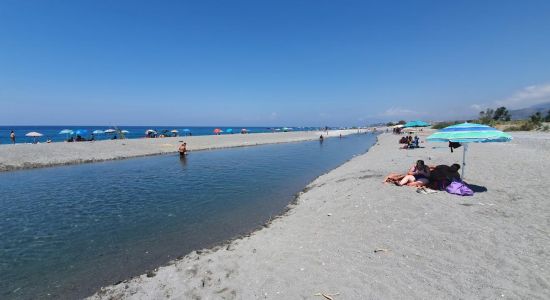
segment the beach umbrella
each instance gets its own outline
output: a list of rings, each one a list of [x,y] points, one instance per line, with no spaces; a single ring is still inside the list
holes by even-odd
[[[69,129],[64,129],[60,131],[59,134],[65,134],[67,135],[67,139],[69,139],[69,135],[73,134],[73,131]]]
[[[221,129],[217,128],[216,129],[215,128],[213,132],[216,134],[219,134],[223,131]]]
[[[25,136],[30,137],[32,137],[33,138],[35,143],[36,143],[38,137],[42,137],[43,135],[43,134],[36,132],[30,132],[26,134],[25,135]]]
[[[227,131],[225,132],[229,133],[233,133],[233,129],[231,128],[225,130]]]
[[[411,121],[407,122],[404,126],[405,128],[414,127],[426,127],[430,126],[430,124],[423,121],[417,120],[415,121]]]
[[[85,135],[89,132],[88,131],[84,129],[78,129],[74,131],[75,136],[76,135],[81,135],[79,136]]]
[[[459,124],[446,127],[431,135],[426,140],[430,142],[450,142],[463,143],[464,145],[463,152],[462,177],[464,177],[466,161],[466,154],[468,146],[468,143],[478,143],[501,142],[507,142],[512,140],[512,136],[489,126],[480,124],[466,122],[466,123]]]
[[[36,132],[30,132],[26,134],[25,135],[25,136],[30,137],[42,137],[43,135],[43,134]]]
[[[91,133],[96,134],[104,134],[105,132],[101,130],[95,130]]]
[[[64,129],[60,131],[59,134],[72,134],[73,132],[72,130],[68,129]]]
[[[179,131],[175,129],[170,131],[173,133],[179,133]]]
[[[145,131],[145,135],[146,133],[147,135],[153,133],[151,134],[156,134],[157,132],[156,131],[152,129],[149,129]]]
[[[121,130],[121,133],[126,134],[131,133],[127,130]]]
[[[117,131],[114,129],[108,129],[104,131],[104,133],[111,134],[111,133],[115,133]]]

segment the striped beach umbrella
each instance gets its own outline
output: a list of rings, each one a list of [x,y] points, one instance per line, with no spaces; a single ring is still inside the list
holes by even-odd
[[[459,124],[446,127],[429,136],[426,140],[430,142],[450,142],[463,143],[464,145],[462,169],[462,177],[464,177],[466,161],[466,154],[468,146],[468,143],[478,143],[501,142],[507,142],[512,140],[512,136],[489,126],[480,124],[466,122],[466,123]]]

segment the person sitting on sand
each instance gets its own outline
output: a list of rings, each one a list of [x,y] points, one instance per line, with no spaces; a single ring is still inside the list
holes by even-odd
[[[446,165],[439,165],[433,168],[433,172],[432,170],[430,177],[430,180],[437,181],[442,181],[444,180],[448,182],[451,182],[455,180],[460,180],[460,175],[458,171],[460,169],[460,165],[458,164],[454,164],[450,166]]]
[[[184,144],[181,144],[178,150],[180,155],[180,157],[181,157],[185,156],[187,151],[186,147],[186,143],[182,143]]]
[[[419,138],[416,134],[413,141],[413,144],[415,148],[419,148],[420,139]]]
[[[401,181],[396,184],[400,186],[405,185],[419,187],[426,186],[429,182],[430,172],[429,168],[425,165],[423,160],[418,160],[415,165],[414,165],[409,169],[408,173]]]

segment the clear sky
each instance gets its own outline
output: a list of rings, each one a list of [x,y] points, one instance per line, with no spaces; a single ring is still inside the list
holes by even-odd
[[[161,125],[334,126],[362,125],[381,120],[410,119],[436,120],[476,115],[481,108],[503,104],[513,109],[550,101],[550,1],[366,1],[277,0],[223,1],[128,1],[72,0],[62,1],[0,0],[0,124],[9,125],[106,125]]]

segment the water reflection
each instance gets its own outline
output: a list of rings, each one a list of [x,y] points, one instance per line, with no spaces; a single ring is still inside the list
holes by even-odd
[[[183,155],[180,155],[179,158],[180,163],[183,169],[185,169],[187,165],[187,154]]]

